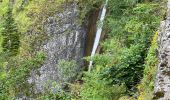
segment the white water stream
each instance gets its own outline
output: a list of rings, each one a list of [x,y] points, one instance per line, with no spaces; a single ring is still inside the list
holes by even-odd
[[[103,22],[106,15],[106,9],[107,11],[106,7],[108,3],[108,0],[106,0],[104,5],[102,11],[100,18],[100,24],[102,25],[98,25],[96,34],[95,39],[93,46],[92,52],[91,55],[91,60],[89,64],[89,69],[88,67],[89,72],[90,72],[92,68],[93,60],[92,59],[95,54],[100,41],[101,34],[102,32]]]

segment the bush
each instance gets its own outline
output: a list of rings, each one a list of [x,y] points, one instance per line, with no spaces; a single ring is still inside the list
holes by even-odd
[[[85,84],[83,84],[80,92],[80,96],[82,99],[83,100],[119,100],[117,99],[123,95],[124,92],[125,94],[126,88],[125,89],[124,85],[111,85],[111,81],[104,79],[102,79],[100,74],[95,72],[89,73],[87,72],[85,75],[84,79],[83,77],[84,83]]]
[[[59,60],[58,62],[57,69],[58,67],[58,72],[60,76],[61,80],[60,78],[61,82],[70,82],[75,79],[78,73],[78,67],[76,63],[76,61],[72,60],[71,61],[63,60]]]
[[[133,45],[128,49],[124,49],[121,56],[120,55],[119,62],[112,67],[110,71],[111,77],[113,81],[114,84],[120,84],[125,83],[125,84],[128,88],[129,90],[133,88],[140,80],[141,76],[142,78],[143,72],[143,67],[144,69],[143,65],[144,59],[143,55],[144,51],[144,46],[139,44],[137,45]]]

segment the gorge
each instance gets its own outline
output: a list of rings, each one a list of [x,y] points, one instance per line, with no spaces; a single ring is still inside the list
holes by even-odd
[[[86,0],[5,0],[0,0],[0,83],[0,100],[166,100],[170,99],[169,90],[170,92],[169,83],[169,15],[169,0]],[[165,14],[168,16],[164,18]]]

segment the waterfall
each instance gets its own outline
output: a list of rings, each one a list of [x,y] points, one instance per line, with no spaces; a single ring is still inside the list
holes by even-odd
[[[96,34],[95,39],[93,46],[92,52],[91,55],[91,59],[89,65],[89,70],[88,68],[89,72],[90,72],[92,68],[93,60],[92,59],[96,52],[97,48],[99,44],[100,39],[102,31],[103,23],[106,13],[106,7],[108,3],[108,0],[106,0],[104,5],[102,11],[100,18],[100,21],[101,25],[98,25]]]

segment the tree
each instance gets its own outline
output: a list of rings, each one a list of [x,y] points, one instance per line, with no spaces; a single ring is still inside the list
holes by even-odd
[[[2,34],[3,38],[2,44],[3,50],[3,52],[5,52],[9,54],[9,56],[16,56],[18,54],[19,50],[20,41],[19,38],[19,34],[16,23],[15,23],[12,13],[12,7],[9,6],[5,16],[4,19]]]

